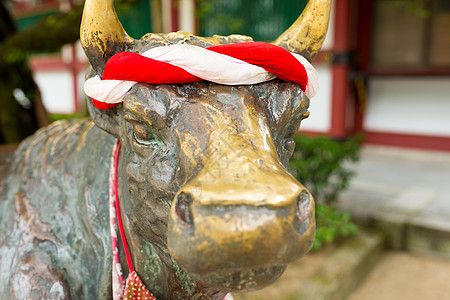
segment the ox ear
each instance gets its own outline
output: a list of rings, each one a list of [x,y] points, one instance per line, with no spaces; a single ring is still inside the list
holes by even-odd
[[[89,98],[87,104],[90,115],[92,119],[96,126],[105,131],[111,134],[117,138],[119,138],[121,132],[121,128],[123,128],[123,104],[120,104],[112,108],[106,110],[98,109]]]

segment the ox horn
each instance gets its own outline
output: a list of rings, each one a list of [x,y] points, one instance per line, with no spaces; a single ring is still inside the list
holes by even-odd
[[[132,43],[133,39],[126,33],[118,18],[114,7],[113,0],[86,0],[84,7],[80,31],[80,39],[84,50],[90,62],[94,69],[98,74],[102,74],[106,61],[115,54],[126,49],[128,45]]]
[[[280,46],[287,50],[301,55],[311,62],[318,52],[325,38],[327,32],[330,15],[331,4],[331,0],[309,0],[305,8],[302,13],[294,23],[272,43],[279,46]]]

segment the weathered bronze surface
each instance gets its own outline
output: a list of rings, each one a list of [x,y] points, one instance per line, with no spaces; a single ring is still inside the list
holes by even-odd
[[[92,120],[55,122],[21,144],[1,193],[0,212],[0,299],[72,298],[77,299],[111,299],[111,253],[108,210],[108,180],[110,156],[115,137],[122,141],[118,174],[119,194],[126,235],[135,269],[151,292],[159,299],[221,299],[229,291],[248,291],[262,288],[278,278],[288,263],[304,255],[311,247],[314,236],[314,203],[310,193],[287,172],[288,161],[294,146],[292,139],[302,119],[308,116],[309,100],[296,84],[274,80],[267,83],[245,86],[226,86],[207,82],[173,85],[136,84],[127,95],[123,104],[106,111],[99,110],[88,100]],[[89,74],[101,74],[105,61],[117,51],[126,50],[140,52],[152,47],[177,43],[189,43],[203,46],[250,40],[241,36],[201,38],[182,32],[163,35],[150,34],[138,41],[129,38],[117,20],[110,1],[87,1],[81,34],[83,45],[93,66]]]

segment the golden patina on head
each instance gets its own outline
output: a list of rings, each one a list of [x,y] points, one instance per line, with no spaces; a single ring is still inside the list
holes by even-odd
[[[185,139],[180,148],[202,167],[198,173],[179,189],[172,206],[168,232],[168,247],[171,254],[182,268],[188,271],[195,280],[211,286],[233,291],[249,291],[262,288],[277,279],[283,272],[287,264],[301,257],[308,252],[313,243],[315,230],[313,198],[303,185],[292,177],[279,159],[285,155],[274,145],[282,143],[279,137],[274,141],[267,117],[260,110],[269,103],[254,103],[255,95],[244,88],[234,94],[233,104],[235,113],[231,113],[214,98],[204,99],[197,104],[205,113],[209,120],[196,122],[204,132],[211,132],[205,137],[190,131],[179,130]],[[307,115],[307,98],[305,97],[290,109],[286,108],[283,114],[291,116],[295,124],[295,115],[303,117]],[[234,88],[224,86],[214,89],[216,93],[232,94]],[[202,152],[193,155],[193,150],[201,148],[201,138],[206,140]],[[286,83],[278,89],[287,89],[290,85]],[[287,100],[280,94],[279,103]],[[266,88],[271,89],[275,85],[268,84]]]
[[[308,252],[313,242],[315,230],[313,198],[303,185],[295,180],[286,169],[288,160],[292,152],[292,136],[297,130],[301,120],[308,116],[309,100],[296,84],[276,80],[255,86],[228,86],[205,82],[191,84],[154,86],[146,84],[137,84],[132,90],[123,105],[124,118],[130,126],[120,135],[125,137],[123,157],[129,192],[129,203],[124,202],[124,210],[133,224],[129,239],[133,250],[140,259],[136,261],[136,268],[146,281],[144,270],[149,263],[140,253],[142,246],[141,237],[147,242],[158,242],[166,245],[171,256],[197,283],[222,291],[249,291],[259,289],[273,282],[282,274],[287,264],[301,257]],[[154,225],[149,227],[147,222],[153,222],[167,210],[167,201],[171,201],[168,219],[162,218]],[[169,191],[173,192],[171,198],[163,200],[163,193]],[[163,181],[162,172],[171,176]],[[153,143],[152,148],[144,145]],[[153,192],[143,192],[149,189]]]

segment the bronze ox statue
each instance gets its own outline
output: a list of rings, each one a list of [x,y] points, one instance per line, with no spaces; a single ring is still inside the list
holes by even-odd
[[[205,82],[171,85],[135,84],[122,104],[108,110],[99,110],[87,101],[92,120],[61,121],[41,130],[20,145],[0,194],[0,299],[110,299],[112,258],[109,226],[108,185],[111,152],[116,138],[123,142],[118,165],[118,191],[125,231],[134,267],[147,288],[159,299],[221,299],[229,292],[243,292],[259,289],[271,283],[281,276],[287,264],[303,256],[311,248],[315,230],[313,199],[308,191],[287,172],[288,162],[294,146],[291,136],[298,130],[301,120],[307,117],[309,101],[298,85],[276,79],[269,82],[252,85],[230,86]],[[220,44],[250,41],[250,37],[238,36],[204,38],[181,32],[165,34],[148,34],[139,40],[132,39],[125,33],[116,16],[112,0],[86,0],[81,30],[81,41],[92,67],[89,74],[102,74],[106,62],[112,55],[125,50],[138,53],[156,46],[184,43],[207,47]],[[273,43],[288,50],[301,54],[311,61],[322,44],[328,25],[330,0],[310,0],[300,18]]]

